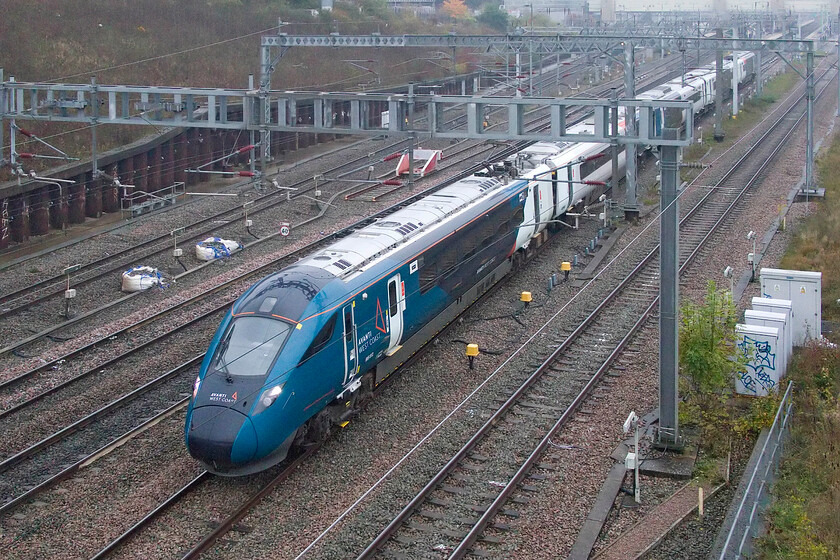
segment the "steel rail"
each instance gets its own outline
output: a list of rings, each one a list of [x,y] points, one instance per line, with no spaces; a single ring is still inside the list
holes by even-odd
[[[584,331],[619,294],[629,287],[635,279],[658,256],[659,248],[658,244],[593,311],[581,323],[563,342],[484,424],[447,463],[360,554],[358,560],[370,558],[388,541],[420,505],[461,462],[464,457],[474,448],[548,368],[568,347],[571,343],[581,337]],[[645,312],[589,381],[550,431],[552,435],[568,421],[574,411],[585,398],[630,338],[643,324],[659,301],[658,295]],[[516,490],[516,485],[534,462],[536,450],[528,458],[528,468],[522,467],[503,491],[505,499],[497,498],[493,503],[494,510],[488,509],[478,522],[481,526],[475,525],[451,555],[451,559],[463,558],[512,491]],[[681,221],[681,226],[694,216],[698,208],[707,204],[710,194],[717,191],[711,190]],[[753,183],[752,179],[731,202],[725,212],[727,216]],[[799,102],[800,98],[775,122],[771,130],[775,130]],[[696,248],[680,268],[681,273],[686,269],[697,253]],[[752,146],[747,154],[753,153],[769,136],[766,132],[758,143]],[[803,117],[801,116],[779,142],[780,147]],[[538,447],[544,448],[550,435],[545,437]],[[711,237],[708,233],[701,239],[701,246]],[[767,167],[765,162],[753,176],[756,176]],[[714,227],[718,228],[723,220],[719,218]],[[730,171],[718,184],[732,175]],[[745,156],[739,159],[739,164],[746,160]]]
[[[215,543],[219,536],[224,534],[278,484],[288,476],[285,472],[277,477],[247,502],[241,506],[224,522],[220,525],[210,534],[205,537],[200,543],[184,556],[184,558],[195,558]],[[153,512],[146,516],[146,518],[130,530],[132,534],[137,530],[144,520],[155,516],[160,509],[167,507],[172,499],[171,497],[167,502]],[[103,553],[113,549],[117,544],[112,542]],[[307,455],[315,452],[315,449],[310,449]],[[98,555],[93,558],[99,558],[102,556]]]
[[[646,310],[595,374],[537,446],[519,470],[514,474],[501,492],[449,556],[449,560],[457,560],[466,556],[490,522],[498,513],[549,445],[550,439],[563,427],[586,398],[630,340],[649,318],[651,313],[659,303],[661,296],[657,295]],[[685,259],[678,270],[680,275],[686,272],[701,248],[714,235],[768,165],[772,158],[782,147],[806,116],[804,112],[779,141],[772,153],[759,167],[692,251]],[[734,171],[741,164],[770,136],[803,99],[804,95],[792,103],[789,109],[756,142],[718,182],[716,188],[730,178]],[[712,190],[697,203],[688,214],[681,219],[681,226],[695,215],[698,208],[705,205]],[[649,261],[659,250],[658,246],[643,261]],[[830,82],[816,95],[817,99],[828,89]],[[540,369],[547,368],[552,358],[540,365]],[[640,264],[631,274],[636,275],[644,264]],[[828,69],[820,78],[832,71]]]
[[[188,398],[184,398],[146,421],[121,435],[92,453],[84,457],[68,467],[44,481],[31,488],[22,494],[0,506],[0,515],[9,512],[17,506],[69,478],[82,468],[90,464],[98,458],[107,454],[179,409],[185,407],[188,402]]]
[[[256,493],[246,502],[239,507],[212,531],[182,557],[185,560],[197,558],[214,544],[219,537],[228,531],[279,484],[289,478],[294,471],[310,457],[320,449],[321,445],[308,447],[305,452],[294,459],[291,464],[282,471],[264,487]]]
[[[106,305],[85,313],[71,320],[47,328],[31,336],[19,340],[12,344],[0,349],[0,355],[7,354],[41,338],[74,322],[87,317],[108,307],[108,305]],[[660,72],[650,83],[651,84],[673,72],[669,67],[674,61],[667,61],[660,64],[651,71],[651,73]],[[283,203],[285,201],[274,201],[261,208],[256,208],[251,211],[252,215],[264,210]],[[139,293],[130,294],[113,301],[112,304],[116,304],[138,296]],[[277,234],[271,234],[250,243],[245,248],[249,247],[259,242],[271,239]],[[212,261],[190,269],[185,274],[191,273],[204,268],[212,263]],[[367,166],[362,166],[346,173],[357,172],[367,168]],[[520,148],[531,144],[532,142],[519,143]],[[470,169],[476,170],[481,169],[482,165],[477,165]],[[451,184],[450,180],[438,186],[439,188],[446,185]],[[297,225],[300,226],[310,222],[311,218]],[[240,211],[240,207],[226,211],[228,212]],[[266,195],[256,200],[262,200],[272,195]],[[294,196],[304,196],[304,193],[298,193]],[[206,232],[195,237],[196,239],[206,234]],[[305,183],[309,181],[307,178],[299,183]],[[123,267],[121,266],[108,272],[108,273]],[[493,157],[506,157],[505,155],[501,155]],[[346,188],[338,193],[346,192]],[[323,210],[318,216],[323,215]],[[459,175],[460,178],[465,175]],[[663,67],[666,71],[662,71]],[[604,87],[600,85],[596,87]]]
[[[66,286],[66,279],[63,273],[35,283],[15,291],[0,295],[0,305],[20,298],[27,293],[49,285]],[[364,161],[368,161],[364,165],[344,172],[336,177],[340,178],[367,169],[370,164],[383,162],[370,162],[371,157],[377,154],[386,153],[390,154],[396,147],[410,140],[406,138],[378,148],[364,156],[359,157],[338,166],[338,169]],[[184,229],[192,228],[216,221],[225,216],[241,212],[241,207],[235,207],[189,224]],[[104,275],[119,269],[126,265],[119,265],[95,276],[81,279],[71,283],[71,287],[78,287],[100,278]],[[82,265],[80,271],[91,270],[108,262],[115,260],[115,256],[107,256]],[[170,235],[163,235],[137,244],[127,250],[132,251],[160,242],[170,239]],[[193,241],[207,235],[212,230],[205,230],[182,240],[186,243]],[[14,314],[23,307],[18,307],[13,309],[0,310],[0,318]],[[253,200],[260,203],[281,193],[274,191]],[[285,201],[276,201],[261,208],[254,208],[251,212],[255,214]],[[52,297],[63,292],[60,290],[43,297],[26,303],[29,304]],[[297,188],[312,181],[312,179],[305,179],[292,184],[291,187]],[[134,259],[148,258],[149,256],[166,249],[165,248],[142,255],[137,255]],[[291,198],[296,198],[314,189],[314,186],[299,193],[291,194]],[[246,185],[253,181],[242,181],[229,186],[228,188]],[[462,114],[446,123],[454,123],[465,118]],[[422,122],[426,117],[422,116],[417,119]],[[452,108],[446,108],[445,112],[455,110]],[[333,182],[329,180],[318,186]],[[508,88],[513,89],[514,85]]]
[[[128,299],[137,296],[137,294],[130,294],[110,303],[76,317],[59,325],[54,325],[26,338],[0,349],[0,355],[11,352],[40,339],[68,325],[83,319]],[[445,187],[455,181],[483,168],[482,163],[469,168],[464,172],[459,173],[455,178],[443,182],[405,200],[412,201],[437,189]],[[342,230],[324,238],[322,241],[331,240],[346,235],[345,230],[358,228],[358,226],[371,218],[366,218]],[[374,217],[380,216],[393,210],[407,203],[406,201],[402,201],[374,215]],[[511,154],[512,146],[503,150],[498,154],[492,157],[493,159],[506,157]],[[320,217],[326,210],[322,210],[319,215],[304,221],[299,224],[296,224],[295,228],[303,226]],[[273,237],[273,235],[264,237],[249,244],[248,247],[252,246],[257,243]],[[193,272],[199,270],[205,266],[209,266],[212,262],[197,266],[188,272]],[[532,144],[526,142],[515,145],[520,149],[525,146]],[[53,364],[64,357],[55,359],[47,365],[55,365]],[[349,187],[335,194],[340,194],[352,187]],[[6,383],[0,383],[0,390],[4,387]],[[455,163],[463,163],[464,159]],[[315,245],[314,244],[308,248],[313,249]],[[668,66],[664,62],[661,66]]]
[[[6,304],[17,301],[33,291],[45,287],[58,287],[59,289],[39,296],[16,307],[0,309],[0,318],[13,316],[30,305],[44,301],[61,294],[66,287],[66,275],[60,274],[0,296],[0,304]],[[109,264],[122,256],[123,252],[119,254],[103,257],[82,265],[80,271],[94,271],[95,275],[81,278],[78,272],[74,273],[77,279],[71,282],[71,287],[80,287],[95,281],[110,273],[125,268],[127,264]],[[141,242],[126,251],[133,251],[158,244],[165,244],[165,247],[153,247],[150,252],[133,256],[132,260],[144,259],[166,250],[172,246],[167,241],[172,239],[168,233],[149,240]],[[236,206],[184,226],[184,230],[199,227],[226,217],[236,217],[242,213],[242,206]],[[256,207],[248,211],[251,216],[286,202],[275,198],[283,193],[276,190],[253,199],[254,203],[268,202],[265,206]],[[367,169],[369,164],[374,163],[370,161],[371,153],[340,165],[339,169],[365,161],[365,165],[351,169],[345,173],[350,174]],[[206,237],[214,228],[202,230],[178,241],[187,244]],[[394,148],[406,140],[384,146],[371,154],[392,153]],[[291,184],[288,188],[299,188],[314,181],[311,177]],[[314,189],[314,185],[310,188],[290,194],[291,199],[301,197]],[[318,183],[320,187],[333,181]],[[100,270],[106,263],[110,268]],[[247,181],[237,185],[247,185]]]
[[[107,557],[108,554],[114,551],[125,543],[134,535],[149,524],[172,505],[179,501],[209,480],[211,475],[208,471],[204,471],[172,495],[162,503],[136,523],[94,555],[90,560],[98,560]]]
[[[199,365],[204,356],[203,353],[179,365],[165,373],[82,418],[34,444],[0,462],[0,473],[4,472],[29,458],[40,451],[80,430],[99,418],[109,413],[121,405],[131,401],[149,391],[158,385],[175,377],[192,367]]]

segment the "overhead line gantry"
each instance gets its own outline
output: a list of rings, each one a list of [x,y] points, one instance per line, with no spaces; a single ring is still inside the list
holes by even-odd
[[[785,55],[806,55],[806,83],[808,110],[807,127],[808,133],[805,188],[813,188],[813,140],[814,52],[813,41],[780,39],[728,38],[722,36],[712,37],[673,36],[571,35],[523,32],[503,35],[411,35],[385,36],[377,34],[367,35],[289,35],[281,33],[261,36],[261,56],[260,93],[267,94],[271,87],[271,75],[284,54],[292,47],[351,48],[473,48],[500,55],[531,53],[540,55],[601,53],[624,65],[624,99],[635,98],[635,48],[658,48],[678,51],[690,49],[715,49],[717,53],[717,83],[723,83],[721,63],[723,51],[732,50],[768,51],[777,54],[787,61]],[[627,146],[625,182],[625,215],[632,219],[638,215],[635,144]],[[715,138],[722,139],[723,97],[716,97]],[[268,132],[261,132],[261,164],[265,165],[269,152]],[[628,135],[633,135],[635,124],[631,118],[626,124]],[[757,81],[761,81],[760,56],[757,61]],[[623,62],[614,55],[623,51]],[[270,113],[265,115],[265,121],[270,122]],[[270,108],[264,105],[264,112],[270,112]]]

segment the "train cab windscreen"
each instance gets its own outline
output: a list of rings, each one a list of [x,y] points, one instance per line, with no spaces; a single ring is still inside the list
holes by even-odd
[[[210,365],[210,371],[216,371],[227,375],[250,376],[266,375],[292,329],[292,325],[284,321],[263,317],[238,317],[232,321],[220,344]]]

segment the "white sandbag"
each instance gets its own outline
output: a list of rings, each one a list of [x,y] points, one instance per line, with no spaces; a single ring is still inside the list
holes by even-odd
[[[242,245],[235,241],[231,240],[222,239],[218,237],[210,237],[196,244],[196,256],[199,260],[208,261],[229,257],[232,253],[241,249]]]
[[[154,286],[162,285],[162,276],[158,269],[147,266],[137,266],[125,271],[122,275],[122,291],[127,292],[135,292],[145,290]]]

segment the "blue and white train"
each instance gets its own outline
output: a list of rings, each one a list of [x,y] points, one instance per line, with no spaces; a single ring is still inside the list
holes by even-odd
[[[185,436],[189,453],[216,474],[231,476],[257,472],[283,460],[293,445],[317,441],[337,425],[345,423],[358,409],[359,402],[470,304],[525,259],[526,254],[547,239],[547,225],[576,206],[588,204],[600,195],[612,169],[607,144],[560,144],[540,142],[489,168],[504,172],[471,175],[333,243],[326,248],[256,283],[232,305],[214,336],[197,377],[186,417]],[[581,124],[569,128],[571,133],[591,132],[591,125]]]

